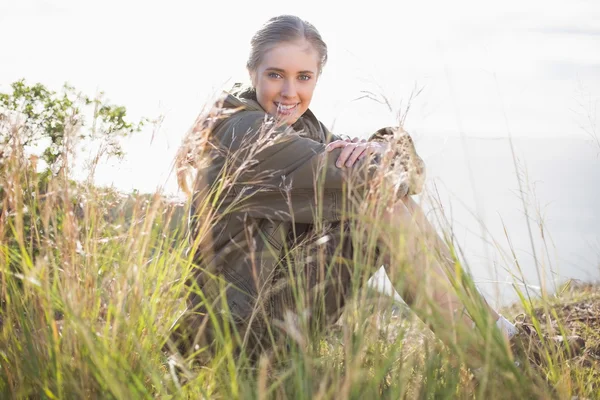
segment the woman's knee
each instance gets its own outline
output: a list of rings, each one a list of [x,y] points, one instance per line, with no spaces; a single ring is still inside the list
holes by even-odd
[[[412,224],[413,222],[412,214],[408,207],[402,200],[396,202],[386,210],[386,219],[391,222],[395,224],[402,223],[404,227],[409,225],[407,224]]]
[[[401,198],[402,203],[403,203],[410,212],[413,213],[419,209],[420,207],[414,200],[411,196],[408,195]]]

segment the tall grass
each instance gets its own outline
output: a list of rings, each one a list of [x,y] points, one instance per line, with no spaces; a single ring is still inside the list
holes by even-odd
[[[186,228],[189,203],[177,204],[158,194],[142,196],[122,195],[115,191],[69,181],[68,170],[41,182],[34,166],[16,140],[0,161],[0,200],[3,208],[0,218],[0,398],[261,398],[363,398],[568,398],[573,395],[593,397],[598,386],[598,376],[567,361],[565,354],[548,345],[542,348],[543,358],[535,366],[525,359],[517,369],[507,348],[470,294],[476,288],[457,257],[448,277],[472,314],[478,327],[470,332],[455,332],[456,327],[446,326],[451,339],[441,343],[439,333],[445,322],[436,314],[434,300],[422,298],[430,318],[424,322],[408,308],[393,311],[389,299],[369,291],[365,283],[374,270],[373,236],[378,230],[395,228],[376,223],[372,213],[353,216],[358,223],[351,240],[367,249],[351,259],[353,295],[339,321],[323,332],[311,330],[302,317],[306,300],[300,274],[290,276],[297,278],[295,298],[298,311],[272,325],[272,332],[285,332],[286,342],[276,344],[254,361],[238,348],[244,337],[229,322],[226,303],[206,298],[205,305],[217,330],[212,345],[200,341],[188,352],[179,354],[173,335],[185,320],[190,290],[205,297],[193,283],[197,266],[192,262],[198,243],[191,240]],[[549,297],[534,300],[515,287],[521,298],[520,305],[540,333],[553,311]],[[216,219],[214,197],[207,196],[201,207],[200,235],[208,235]],[[469,340],[484,362],[475,372],[466,367],[470,357]],[[205,126],[197,129],[195,150],[206,146]],[[547,319],[539,319],[534,310],[536,304],[543,304]],[[378,198],[369,198],[371,209],[378,209]],[[12,127],[2,134],[17,134],[18,128]],[[223,185],[215,189],[217,194],[228,189]],[[429,330],[428,325],[438,330],[438,338]],[[567,332],[559,323],[553,330]],[[403,274],[395,277],[400,288]],[[231,167],[230,177],[240,172]],[[391,257],[401,261],[402,253]]]

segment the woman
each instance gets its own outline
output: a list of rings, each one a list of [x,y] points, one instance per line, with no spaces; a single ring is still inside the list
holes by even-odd
[[[397,291],[443,340],[456,340],[455,330],[472,331],[475,324],[466,309],[479,311],[479,327],[492,320],[508,338],[517,332],[516,327],[496,313],[472,287],[462,290],[469,295],[461,298],[451,286],[462,286],[453,277],[454,262],[448,249],[410,195],[419,191],[423,172],[411,141],[407,147],[397,149],[392,141],[350,141],[331,134],[309,109],[318,80],[327,59],[327,48],[317,30],[310,24],[294,16],[283,15],[271,19],[254,35],[247,67],[253,85],[249,89],[237,84],[202,122],[201,131],[211,133],[201,145],[207,164],[203,165],[195,181],[190,220],[197,272],[194,277],[186,335],[182,339],[181,349],[197,348],[202,341],[213,341],[226,330],[226,325],[216,321],[229,321],[239,336],[234,338],[249,355],[254,356],[273,346],[282,337],[303,343],[302,328],[322,328],[337,318],[351,289],[358,287],[355,259],[358,255],[375,268],[383,264],[392,278],[399,277]],[[373,193],[383,197],[384,189],[395,195],[373,211]],[[356,216],[362,213],[379,219],[366,230]],[[438,257],[428,257],[422,246],[434,250]],[[379,228],[386,223],[393,228],[391,233]],[[408,136],[396,128],[396,138]],[[395,169],[398,174],[385,175]]]

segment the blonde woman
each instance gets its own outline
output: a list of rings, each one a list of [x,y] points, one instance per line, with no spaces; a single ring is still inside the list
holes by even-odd
[[[196,178],[190,218],[190,229],[197,270],[193,280],[186,334],[180,337],[182,349],[198,348],[199,342],[213,342],[228,327],[235,327],[234,339],[246,353],[253,357],[272,347],[281,337],[302,342],[301,327],[323,329],[338,318],[346,300],[356,286],[356,266],[352,262],[358,252],[372,263],[372,273],[382,264],[397,283],[397,291],[444,341],[456,341],[458,331],[472,331],[476,324],[466,308],[478,311],[480,326],[487,320],[509,339],[518,332],[517,328],[489,307],[477,291],[466,287],[461,297],[454,288],[463,284],[453,279],[454,261],[449,250],[411,196],[421,190],[425,169],[408,135],[400,128],[382,129],[369,140],[345,140],[329,132],[309,108],[327,58],[327,47],[315,26],[294,16],[284,15],[270,19],[253,37],[247,67],[252,86],[237,85],[223,97],[197,131],[209,131],[201,145],[206,160]],[[347,211],[352,207],[370,213],[364,203],[373,192],[382,193],[386,179],[394,196],[371,217],[378,218],[371,227],[388,226],[392,229],[368,229],[359,234],[366,240],[374,239],[376,251],[357,247],[352,235],[357,223]],[[216,326],[215,321],[226,320],[230,323]],[[436,257],[429,256],[423,248],[429,249]]]

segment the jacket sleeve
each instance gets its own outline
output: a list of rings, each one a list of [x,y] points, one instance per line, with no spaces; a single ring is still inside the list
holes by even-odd
[[[379,162],[377,156],[366,157],[350,169],[339,169],[334,165],[342,149],[335,149],[330,152],[325,151],[326,145],[304,137],[285,126],[273,128],[262,112],[245,111],[231,117],[215,130],[214,134],[229,163],[226,170],[235,175],[233,188],[228,195],[236,200],[235,210],[247,213],[250,217],[305,223],[313,223],[317,220],[339,221],[341,217],[343,204],[350,196],[363,194]]]

